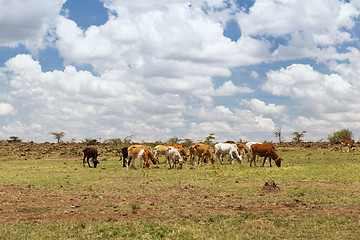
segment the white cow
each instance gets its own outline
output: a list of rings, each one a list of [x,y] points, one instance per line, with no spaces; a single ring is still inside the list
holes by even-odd
[[[170,169],[172,168],[171,164],[171,160],[173,162],[173,166],[177,167],[176,166],[176,163],[179,162],[180,166],[177,168],[180,169],[182,168],[183,160],[183,159],[180,153],[179,149],[175,148],[176,147],[169,146],[167,149],[166,154],[166,158],[169,164]]]
[[[228,143],[219,143],[215,145],[215,154],[216,158],[220,161],[221,164],[223,164],[222,161],[223,157],[229,154],[229,155],[233,162],[234,158],[235,159],[241,164],[242,164],[242,156],[240,155],[237,147],[236,144]]]

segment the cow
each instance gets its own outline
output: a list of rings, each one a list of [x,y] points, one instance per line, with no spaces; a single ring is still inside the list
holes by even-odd
[[[179,149],[171,146],[170,145],[167,149],[166,154],[166,158],[168,162],[170,170],[172,168],[173,168],[171,164],[171,160],[173,162],[173,166],[176,167],[176,163],[179,162],[180,165],[179,166],[177,169],[182,169],[183,162],[183,158],[181,154]]]
[[[183,144],[170,143],[168,144],[167,145],[167,146],[171,146],[176,148],[179,149],[180,153],[182,156],[185,162],[186,161],[187,161],[188,154],[186,153],[185,148]]]
[[[129,165],[131,161],[129,160],[128,159],[128,147],[123,147],[121,150],[120,159],[119,161],[121,161],[122,159],[123,163],[123,167],[125,167],[129,166]]]
[[[155,146],[154,154],[156,158],[160,158],[158,157],[162,155],[166,156],[166,151],[168,147],[169,146],[162,145],[159,145]],[[166,160],[165,163],[166,165]]]
[[[249,151],[248,146],[247,148],[246,144],[242,143],[235,143],[240,151],[239,154],[244,155],[242,154],[247,155],[248,155]]]
[[[215,152],[216,160],[217,158],[220,162],[220,164],[223,164],[222,160],[225,155],[229,154],[230,158],[233,161],[235,158],[241,165],[242,163],[242,157],[243,156],[239,155],[239,150],[236,144],[228,143],[217,143],[215,146]]]
[[[340,139],[340,146],[341,144],[340,151],[343,152],[344,152],[344,147],[348,147],[349,149],[349,153],[351,150],[355,150],[355,143],[354,145],[353,140],[342,139],[341,141]]]
[[[188,150],[189,148],[189,157],[192,164],[194,160],[196,155],[195,144],[190,146],[189,146]]]
[[[212,164],[215,164],[216,159],[213,154],[213,148],[209,145],[207,145],[202,143],[198,143],[192,146],[194,146],[194,152],[196,156],[197,154],[198,160],[198,164],[202,161],[205,163],[207,163],[208,160],[210,160]],[[193,164],[193,161],[192,162]]]
[[[139,158],[142,164],[143,162],[147,168],[150,168],[150,165],[152,161],[155,166],[157,169],[157,159],[153,154],[150,147],[141,145],[132,145],[128,147],[128,161],[131,161],[131,167],[135,169],[136,169],[135,162],[136,158]],[[140,151],[143,150],[145,151]],[[140,152],[140,156],[139,154]]]
[[[260,142],[248,141],[250,142],[246,142],[246,144],[245,144],[248,149],[249,150],[247,155],[248,161],[249,162],[252,156],[250,155],[252,154],[251,150],[251,146],[254,144],[260,144]]]
[[[95,169],[99,163],[99,160],[98,162],[97,158],[99,155],[97,149],[92,147],[88,147],[83,150],[84,156],[83,161],[83,165],[85,168],[85,160],[86,158],[89,167],[91,168],[91,166],[89,162],[90,157],[91,158],[93,162],[94,166]]]
[[[275,150],[274,146],[266,144],[253,144],[251,147],[252,155],[253,153],[252,159],[250,162],[250,167],[252,167],[252,161],[256,167],[256,162],[255,160],[257,155],[264,158],[262,166],[264,166],[265,163],[267,158],[269,159],[270,167],[272,167],[271,162],[271,160],[274,160],[276,165],[280,168],[282,159],[278,157],[278,156]]]

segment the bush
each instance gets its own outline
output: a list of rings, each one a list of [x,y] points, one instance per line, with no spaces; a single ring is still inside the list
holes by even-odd
[[[342,129],[342,130],[334,132],[333,134],[328,135],[328,140],[329,140],[331,144],[336,144],[340,142],[340,140],[344,139],[348,140],[352,140],[353,136],[353,132],[347,129]]]

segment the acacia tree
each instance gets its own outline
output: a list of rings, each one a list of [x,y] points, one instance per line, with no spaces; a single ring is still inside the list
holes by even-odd
[[[18,137],[16,136],[11,136],[9,140],[7,141],[10,142],[20,142],[23,140]]]
[[[280,144],[282,141],[281,142],[282,131],[281,127],[276,127],[278,128],[275,128],[273,132],[276,138],[277,136]]]
[[[204,142],[204,143],[208,145],[212,145],[213,144],[212,141],[213,140],[215,139],[215,133],[210,133],[206,138]]]
[[[292,133],[293,137],[294,138],[292,138],[294,142],[298,143],[302,142],[302,139],[307,131],[302,131],[301,133],[297,132],[294,132]]]
[[[51,132],[53,133],[49,133],[54,136],[54,137],[57,141],[57,143],[60,143],[61,137],[62,139],[65,135],[65,133],[63,132]]]

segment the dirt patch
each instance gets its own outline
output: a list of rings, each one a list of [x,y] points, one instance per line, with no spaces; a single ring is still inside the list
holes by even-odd
[[[262,195],[263,194],[268,193],[276,193],[280,191],[280,189],[273,180],[268,180],[264,185],[261,190]]]
[[[277,214],[308,214],[325,215],[329,214],[338,215],[344,214],[349,215],[358,215],[360,211],[348,209],[314,209],[310,206],[303,207],[299,205],[294,206],[279,204],[257,204],[245,205],[242,202],[242,197],[232,194],[214,193],[210,193],[205,190],[195,186],[188,184],[162,189],[161,193],[156,194],[157,189],[150,186],[150,188],[141,190],[141,186],[136,192],[124,192],[104,194],[86,193],[75,193],[72,191],[50,192],[46,192],[42,189],[31,186],[27,187],[15,185],[1,185],[0,198],[0,223],[31,222],[72,221],[87,221],[93,219],[121,219],[125,220],[134,219],[147,219],[152,216],[157,219],[170,220],[192,216],[203,217],[220,214],[236,214],[245,212],[259,214],[270,212]],[[265,187],[267,193],[274,191],[279,191],[277,187],[268,183]]]

